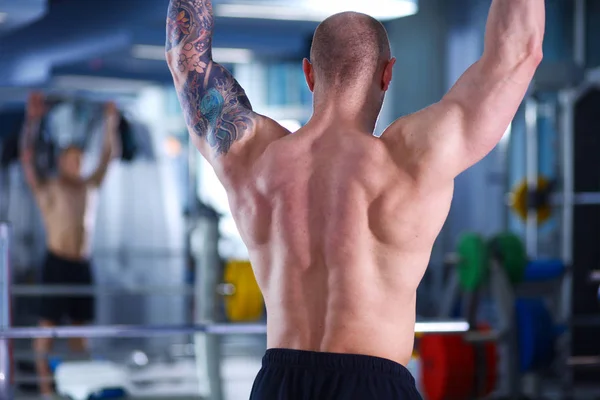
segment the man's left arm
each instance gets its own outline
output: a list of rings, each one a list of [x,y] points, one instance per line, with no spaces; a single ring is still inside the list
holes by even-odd
[[[211,163],[220,179],[231,179],[233,170],[239,170],[249,166],[266,148],[270,142],[289,133],[277,123],[254,112],[245,92],[229,71],[212,60],[212,42],[214,27],[214,15],[211,0],[171,0],[168,12],[166,54],[167,59],[192,140],[204,157]]]
[[[100,160],[96,169],[88,179],[89,184],[96,187],[101,186],[107,173],[110,163],[120,152],[120,143],[117,137],[120,115],[115,103],[108,103],[105,107],[104,115],[105,115],[104,137]]]

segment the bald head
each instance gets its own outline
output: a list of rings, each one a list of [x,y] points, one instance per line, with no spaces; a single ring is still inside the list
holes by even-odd
[[[311,49],[311,60],[317,77],[321,79],[326,86],[334,88],[350,87],[370,82],[390,58],[391,54],[389,39],[385,28],[379,21],[365,14],[350,12],[344,12],[330,17],[321,23],[316,30]]]

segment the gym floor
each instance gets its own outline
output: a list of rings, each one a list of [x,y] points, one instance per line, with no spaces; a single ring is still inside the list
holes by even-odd
[[[100,359],[112,361],[118,364],[129,366],[133,372],[138,372],[141,377],[136,378],[136,383],[144,393],[152,394],[149,398],[160,399],[156,394],[159,389],[166,399],[197,399],[202,397],[196,396],[173,396],[168,393],[181,392],[182,386],[189,393],[205,393],[209,391],[209,384],[206,376],[201,377],[191,388],[188,380],[184,382],[176,378],[164,381],[156,380],[150,383],[144,377],[145,367],[154,376],[168,374],[175,364],[180,361],[186,362],[185,367],[187,373],[196,374],[196,370],[189,370],[195,362],[195,356],[188,351],[195,349],[193,344],[169,346],[176,349],[169,358],[167,354],[168,350],[151,346],[147,347],[133,340],[111,340],[106,343],[99,341],[91,341],[92,354],[91,359]],[[264,338],[257,336],[232,336],[224,339],[222,343],[223,357],[221,361],[221,370],[224,400],[233,400],[247,398],[261,365],[262,355],[265,349]],[[21,339],[14,348],[16,357],[22,361],[18,364],[21,369],[16,376],[17,380],[30,382],[29,386],[22,384],[16,394],[16,399],[37,399],[35,384],[31,385],[37,377],[33,373],[23,373],[23,361],[31,358],[31,343]],[[142,366],[138,367],[133,365],[134,354],[138,354],[143,351],[147,358]],[[55,347],[55,354],[69,354],[65,341],[58,341]],[[184,348],[187,355],[181,355]],[[135,396],[135,398],[145,398],[145,396]],[[30,372],[33,366],[30,362]],[[59,356],[51,357],[56,360]]]

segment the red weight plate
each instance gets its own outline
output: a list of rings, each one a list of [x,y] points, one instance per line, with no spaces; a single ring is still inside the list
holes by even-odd
[[[475,382],[475,371],[476,367],[475,362],[475,354],[474,349],[470,344],[465,342],[461,335],[453,346],[458,352],[457,360],[461,360],[454,365],[454,377],[455,387],[451,394],[453,394],[452,399],[458,399],[462,400],[470,397],[472,393]]]
[[[464,342],[461,335],[425,335],[420,342],[421,370],[421,381],[428,400],[455,400],[467,398],[473,388],[474,364],[474,354],[472,348]]]
[[[496,389],[496,385],[498,370],[498,360],[497,347],[495,342],[490,342],[485,345],[484,349],[486,356],[486,380],[485,393],[479,393],[479,397],[485,397],[492,393]],[[478,325],[478,329],[483,332],[487,332],[491,331],[491,327],[487,323],[483,323]]]

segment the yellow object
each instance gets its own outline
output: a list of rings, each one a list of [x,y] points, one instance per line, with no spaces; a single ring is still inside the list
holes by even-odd
[[[261,292],[254,275],[250,262],[233,260],[228,262],[225,267],[224,275],[225,283],[231,285],[234,289],[233,294],[224,296],[226,316],[232,322],[253,322],[258,320],[263,316],[264,302]]]
[[[418,346],[414,346],[413,352],[412,354],[412,358],[415,359],[419,358],[419,355]],[[415,341],[417,341],[423,337],[425,335],[421,332],[415,332]]]
[[[513,210],[522,220],[526,221],[528,212],[527,208],[528,186],[527,181],[524,181],[518,185],[512,194],[512,202],[511,206]],[[551,215],[551,204],[548,202],[540,206],[537,210],[537,216],[538,224],[542,224],[547,221],[548,221]],[[543,177],[538,177],[538,191],[548,190],[550,183],[548,180]]]

